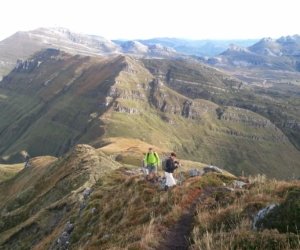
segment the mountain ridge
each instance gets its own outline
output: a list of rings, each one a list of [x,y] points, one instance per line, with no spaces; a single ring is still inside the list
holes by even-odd
[[[0,247],[6,249],[66,249],[95,249],[130,248],[145,249],[152,248],[167,249],[171,247],[198,247],[207,245],[207,240],[203,235],[208,232],[215,241],[209,243],[217,249],[221,246],[252,247],[271,248],[275,242],[279,249],[299,249],[297,232],[299,214],[292,212],[299,208],[299,181],[280,181],[273,179],[266,179],[263,175],[244,177],[237,177],[227,173],[220,169],[216,172],[206,171],[202,168],[186,170],[181,169],[177,176],[179,181],[177,186],[171,188],[167,191],[163,191],[163,182],[153,183],[146,181],[139,169],[122,165],[100,151],[88,145],[77,145],[61,158],[48,157],[44,156],[31,159],[31,167],[24,169],[12,178],[0,184],[0,219]],[[261,216],[265,209],[273,210],[268,214]],[[257,227],[261,231],[256,231],[252,227]],[[176,233],[182,236],[171,237]],[[221,232],[223,239],[219,239]]]
[[[114,137],[124,137],[142,140],[154,144],[159,148],[177,151],[184,158],[207,163],[213,163],[234,172],[241,172],[243,168],[251,173],[256,173],[262,169],[271,175],[284,176],[289,175],[279,167],[289,161],[291,173],[296,173],[298,152],[280,130],[265,118],[253,112],[234,107],[223,107],[209,100],[203,100],[199,98],[209,99],[207,95],[217,98],[230,98],[243,90],[239,81],[214,69],[196,62],[187,62],[183,60],[138,59],[133,57],[120,55],[108,58],[75,56],[57,50],[49,49],[39,53],[29,61],[21,63],[1,82],[0,87],[2,95],[0,117],[7,117],[0,125],[0,149],[3,160],[17,161],[21,160],[19,151],[26,150],[31,156],[48,155],[60,156],[77,143],[89,143],[93,145],[102,145],[103,139]],[[277,152],[275,158],[268,157],[264,159],[263,154],[268,154]],[[249,163],[254,161],[258,166]],[[240,154],[242,150],[248,154]],[[260,153],[255,152],[260,147]],[[267,168],[271,164],[271,169]]]
[[[11,70],[18,59],[25,60],[41,49],[51,48],[60,49],[70,53],[94,56],[101,55],[126,53],[144,57],[174,58],[192,56],[201,57],[214,56],[225,51],[230,45],[235,43],[243,47],[247,47],[251,45],[250,49],[254,50],[266,38],[259,41],[255,40],[193,40],[173,38],[156,38],[144,40],[139,39],[135,40],[109,40],[100,36],[92,35],[87,35],[73,32],[65,28],[57,28],[39,28],[31,31],[23,32],[18,32],[10,37],[0,42],[0,76],[4,76]],[[297,43],[299,35],[278,38],[276,41],[282,45],[289,44],[290,48],[284,47],[284,53],[291,55],[293,50],[300,49]],[[134,48],[136,43],[140,43],[140,49]],[[209,58],[208,63],[212,62],[217,59]],[[267,49],[262,49],[266,54]],[[287,61],[285,64],[292,63]],[[267,60],[262,58],[258,60]],[[296,54],[292,56],[297,56],[297,52]]]

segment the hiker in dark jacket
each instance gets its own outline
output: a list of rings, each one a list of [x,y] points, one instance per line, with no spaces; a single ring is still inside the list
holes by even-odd
[[[165,171],[166,183],[165,189],[167,190],[170,187],[176,185],[176,181],[173,176],[174,171],[179,167],[179,164],[177,160],[176,162],[176,154],[173,152],[172,152],[166,162],[166,167]]]

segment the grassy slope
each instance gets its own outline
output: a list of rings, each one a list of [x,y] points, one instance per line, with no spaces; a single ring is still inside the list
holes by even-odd
[[[20,164],[12,164],[8,165],[0,164],[0,183],[6,180],[11,178],[15,175],[20,171],[21,171],[24,166],[24,164],[22,163]]]
[[[47,60],[30,72],[20,70],[2,83],[0,103],[1,107],[0,112],[1,117],[8,117],[0,121],[0,149],[3,155],[15,156],[21,150],[29,151],[29,155],[42,155],[47,154],[60,155],[68,150],[68,148],[77,143],[92,143],[97,146],[103,145],[102,139],[114,137],[136,138],[149,144],[155,145],[163,151],[176,151],[183,158],[223,167],[237,174],[258,173],[263,172],[269,175],[284,178],[299,174],[300,155],[284,137],[281,132],[271,127],[257,127],[255,121],[266,122],[263,117],[241,109],[227,108],[224,114],[234,119],[217,119],[216,110],[219,106],[211,102],[198,99],[190,99],[170,88],[178,88],[185,91],[202,90],[204,94],[213,90],[216,96],[226,99],[234,95],[239,82],[219,72],[197,64],[175,61],[171,63],[164,60],[149,60],[147,67],[153,71],[159,62],[162,82],[155,85],[152,74],[138,60],[127,57],[117,57],[109,59],[97,59],[77,56],[73,57],[62,53],[52,51],[55,55],[49,58],[42,53],[38,56],[39,60]],[[190,119],[182,116],[183,105],[187,101],[193,101]],[[111,106],[104,106],[110,94]],[[164,79],[164,74],[171,68],[168,79]],[[166,99],[165,112],[160,111]]]
[[[70,222],[74,223],[74,230],[71,235],[70,248],[75,249],[81,248],[88,249],[147,249],[150,247],[158,247],[161,239],[165,236],[165,232],[176,222],[184,211],[199,194],[201,186],[221,184],[223,179],[230,180],[229,177],[217,177],[213,181],[211,177],[200,179],[198,178],[187,180],[183,186],[175,188],[172,192],[159,191],[157,186],[147,182],[139,175],[133,174],[125,168],[121,168],[103,177],[93,186],[93,192],[88,201],[87,206],[83,210],[80,218],[73,217]],[[46,239],[40,242],[39,247],[47,245],[50,239]]]
[[[168,236],[167,232],[173,228],[176,223],[202,192],[206,198],[203,202],[198,204],[198,211],[192,237],[195,249],[200,245],[204,248],[209,244],[213,247],[206,249],[217,249],[222,242],[229,250],[231,245],[259,247],[266,246],[271,247],[275,240],[280,242],[276,249],[285,249],[290,245],[292,250],[298,248],[297,236],[268,230],[260,233],[251,231],[251,217],[257,213],[259,209],[273,202],[282,203],[286,195],[293,186],[299,186],[299,182],[290,183],[265,180],[262,184],[255,181],[249,193],[238,190],[231,193],[225,190],[223,184],[231,186],[232,179],[222,175],[210,174],[203,177],[187,178],[181,186],[176,187],[169,192],[158,191],[156,186],[146,182],[137,175],[129,176],[126,169],[119,169],[98,181],[94,187],[94,191],[89,200],[87,206],[82,212],[80,220],[73,218],[75,228],[71,235],[70,248],[75,249],[80,248],[89,249],[140,249],[159,248],[161,242]],[[47,240],[40,243],[40,248],[46,244]],[[249,233],[252,241],[247,241]],[[206,193],[206,190],[211,190],[211,193]],[[207,235],[202,233],[207,231]]]
[[[2,202],[0,206],[0,247],[10,249],[14,248],[19,249],[45,249],[54,247],[68,220],[75,226],[70,236],[70,244],[69,249],[140,249],[159,248],[161,243],[167,237],[167,233],[189,209],[193,202],[203,195],[202,202],[198,203],[198,208],[191,243],[199,246],[212,245],[215,250],[222,240],[223,246],[268,246],[276,241],[280,242],[276,249],[283,249],[288,246],[298,247],[295,236],[289,234],[270,231],[259,233],[251,231],[251,218],[261,208],[270,203],[282,203],[291,188],[300,186],[299,182],[279,182],[275,180],[267,180],[262,176],[250,180],[251,184],[248,191],[240,190],[230,191],[223,186],[231,187],[234,176],[211,173],[201,177],[190,178],[186,173],[182,173],[184,180],[181,186],[173,187],[169,192],[161,191],[158,186],[145,181],[138,171],[122,167],[118,168],[120,164],[112,161],[102,153],[86,145],[80,145],[60,160],[53,157],[40,157],[32,159],[32,168],[24,170],[9,180],[0,184],[0,198]],[[91,195],[85,201],[81,194],[87,186],[92,189]],[[250,234],[252,241],[248,241],[246,235]],[[121,145],[127,144],[126,139]]]
[[[136,115],[128,117],[128,115],[116,113],[112,115],[112,119],[108,131],[108,135],[115,136],[125,134],[129,137],[137,138],[146,142],[151,142],[155,145],[161,147],[166,147],[177,152],[180,158],[187,158],[198,161],[223,167],[231,172],[242,174],[242,170],[246,173],[266,173],[267,175],[280,177],[282,178],[291,176],[291,172],[287,171],[283,166],[289,168],[295,175],[299,175],[299,152],[288,142],[258,141],[254,139],[229,135],[223,132],[221,128],[225,126],[229,129],[243,133],[244,136],[262,133],[267,134],[265,130],[256,132],[249,131],[248,127],[237,127],[236,124],[225,124],[217,120],[205,123],[200,128],[198,123],[182,119],[176,126],[165,124],[154,115],[149,115],[145,117],[141,117]],[[149,126],[148,132],[144,131],[145,126]],[[145,125],[145,120],[150,121]],[[269,136],[272,137],[272,131]]]
[[[1,216],[0,231],[0,246],[22,248],[27,248],[37,244],[42,239],[47,237],[52,234],[52,238],[58,237],[58,233],[63,230],[63,225],[72,215],[76,215],[80,207],[81,193],[86,187],[90,187],[106,172],[119,167],[119,163],[113,162],[102,153],[86,145],[79,145],[62,159],[57,159],[53,157],[38,157],[31,160],[32,167],[23,170],[14,177],[0,184],[0,197],[1,201],[0,208],[2,212]]]
[[[236,106],[248,109],[260,114],[272,121],[275,124],[287,135],[289,139],[299,150],[300,146],[300,134],[299,119],[300,115],[298,107],[299,105],[299,96],[300,90],[298,81],[299,73],[279,70],[243,69],[229,69],[231,75],[238,77],[236,78],[232,77],[227,73],[219,71],[213,71],[207,67],[195,62],[181,61],[175,61],[147,59],[143,61],[146,67],[156,76],[167,82],[171,88],[191,98],[201,98],[210,100],[220,105]],[[242,81],[252,84],[252,86],[242,84]],[[287,124],[294,121],[294,125]]]
[[[161,112],[143,100],[122,98],[122,96],[116,100],[121,106],[139,110],[139,113],[131,114],[113,111],[101,118],[107,124],[105,138],[116,137],[136,138],[144,142],[152,144],[162,149],[166,149],[178,152],[180,157],[196,161],[220,166],[236,174],[248,174],[263,173],[281,178],[296,176],[300,174],[299,162],[300,155],[283,134],[263,117],[253,112],[237,108],[227,108],[222,116],[227,118],[218,119],[216,113],[217,104],[203,100],[193,100],[196,111],[201,113],[196,119],[188,119],[181,116],[182,104],[187,98],[162,85],[156,94],[158,99],[162,94],[166,95],[170,107],[173,107],[173,111]],[[138,79],[132,78],[132,74],[122,73],[118,78],[118,89],[130,85],[136,86],[145,78],[149,77],[145,71],[140,70],[132,62],[133,66],[139,73]],[[142,89],[134,88],[149,98],[149,94]]]
[[[2,83],[0,104],[2,107],[0,113],[0,117],[7,117],[7,119],[1,119],[0,126],[1,135],[0,150],[3,155],[12,155],[12,157],[18,152],[25,149],[32,155],[41,155],[48,154],[59,155],[65,152],[83,135],[87,132],[92,113],[98,112],[98,116],[103,110],[102,104],[105,100],[106,94],[115,76],[119,71],[122,66],[122,61],[118,58],[113,58],[108,62],[102,59],[97,59],[59,54],[63,59],[54,60],[47,58],[43,58],[43,53],[40,57],[45,60],[38,69],[36,68],[31,72],[16,72],[13,77]],[[115,67],[110,67],[108,63],[112,63]],[[97,131],[97,136],[101,136],[101,132]],[[19,84],[23,80],[23,85]]]

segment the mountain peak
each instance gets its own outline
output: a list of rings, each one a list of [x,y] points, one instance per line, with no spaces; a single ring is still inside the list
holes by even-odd
[[[264,37],[266,38],[262,38],[259,42],[266,43],[271,43],[276,42],[276,40],[270,37]]]
[[[257,43],[248,48],[250,49],[249,50],[255,53],[263,55],[272,56],[280,56],[282,55],[281,46],[276,40],[269,37],[268,37],[262,39]]]
[[[279,42],[286,42],[291,41],[296,42],[298,41],[299,43],[300,39],[300,35],[294,35],[290,36],[283,36],[276,40]]]
[[[145,45],[138,41],[128,41],[122,44],[121,45],[121,46],[124,52],[131,53],[146,54],[148,52],[149,48]]]
[[[245,48],[235,44],[230,44],[229,49],[227,50],[231,51],[246,52],[248,51],[247,48]]]

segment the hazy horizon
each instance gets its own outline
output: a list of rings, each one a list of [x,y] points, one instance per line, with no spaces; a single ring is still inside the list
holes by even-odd
[[[155,37],[147,37],[143,38],[139,37],[127,38],[119,37],[121,38],[111,38],[110,40],[126,41],[133,40],[141,40],[160,39],[177,39],[181,40],[200,41],[223,41],[250,40],[259,40],[266,37],[248,38],[221,38],[198,38],[200,39],[195,38],[181,37],[161,36],[157,36]],[[18,32],[28,32],[39,29],[40,28],[52,29],[59,28],[63,28],[68,30],[72,32],[84,35],[93,35],[109,39],[109,38],[104,36],[100,34],[96,34],[88,33],[77,31],[70,29],[67,27],[35,27],[37,28],[26,30],[18,30],[14,32],[0,40],[1,41],[5,39]],[[275,39],[280,38],[281,36],[277,37],[271,37]],[[299,34],[290,34],[290,36],[297,35]]]

